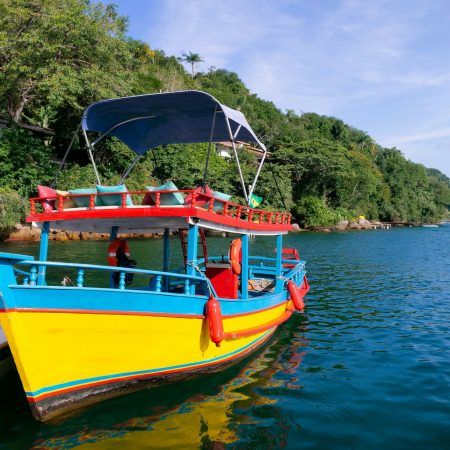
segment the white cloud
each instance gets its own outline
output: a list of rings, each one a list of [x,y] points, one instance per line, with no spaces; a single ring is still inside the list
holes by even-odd
[[[395,145],[398,146],[405,143],[425,141],[435,139],[450,137],[450,128],[437,129],[427,132],[414,134],[386,139],[391,142],[395,142]]]
[[[214,2],[203,0],[153,0],[147,30],[140,38],[148,41],[152,46],[177,56],[189,51],[199,53],[205,61],[197,67],[204,71],[213,66],[237,72],[252,92],[284,109],[315,112],[340,117],[352,125],[367,131],[377,140],[384,136],[393,136],[382,140],[400,145],[415,142],[419,145],[430,139],[448,135],[449,124],[442,119],[450,114],[450,50],[446,44],[450,38],[448,23],[450,12],[446,0],[437,0],[433,2],[390,0],[365,1],[347,0],[318,2],[265,0]],[[419,146],[414,154],[420,154]],[[450,174],[450,164],[446,171]]]

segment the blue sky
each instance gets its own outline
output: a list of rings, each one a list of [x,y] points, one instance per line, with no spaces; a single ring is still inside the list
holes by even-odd
[[[114,0],[120,13],[129,17],[129,36],[148,42],[152,48],[164,50],[166,54],[178,56],[189,51],[201,54],[205,62],[198,65],[198,70],[205,71],[212,66],[236,72],[251,91],[263,99],[273,101],[281,110],[292,109],[298,112],[314,112],[338,117],[347,123],[370,134],[382,146],[399,148],[408,159],[440,170],[450,176],[450,0],[444,0],[246,0],[209,1],[203,0]]]

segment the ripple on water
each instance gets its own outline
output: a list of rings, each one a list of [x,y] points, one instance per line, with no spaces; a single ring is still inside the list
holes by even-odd
[[[10,408],[0,407],[0,449],[92,449],[197,448],[268,449],[272,448],[337,449],[421,448],[440,449],[450,448],[450,266],[450,226],[437,229],[414,228],[355,233],[303,233],[286,236],[284,246],[298,246],[303,257],[307,259],[311,287],[305,314],[296,314],[278,330],[270,344],[249,359],[219,374],[151,391],[146,391],[102,403],[59,423],[41,425],[31,421],[25,402],[9,402]],[[69,255],[81,259],[86,253],[91,263],[104,262],[103,243],[81,242],[76,245],[51,243],[50,252],[62,261]],[[156,242],[131,241],[133,257],[144,263],[150,254],[158,254]],[[6,397],[19,398],[22,391],[16,375],[0,385]],[[251,253],[273,255],[273,242],[266,238],[258,238],[251,246]],[[37,253],[36,245],[20,244],[21,249],[2,243],[4,251]],[[219,239],[211,239],[211,252],[225,252],[227,243]],[[181,259],[181,254],[174,250],[174,259]],[[159,261],[147,261],[156,268]]]

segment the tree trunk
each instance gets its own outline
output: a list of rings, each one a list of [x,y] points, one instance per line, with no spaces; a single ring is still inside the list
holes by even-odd
[[[15,102],[11,95],[8,100],[8,112],[11,118],[14,123],[19,124],[20,120],[23,110],[30,98],[28,95],[31,90],[31,88],[21,93],[19,102]]]

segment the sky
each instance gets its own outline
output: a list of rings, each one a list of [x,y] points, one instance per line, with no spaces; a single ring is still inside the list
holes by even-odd
[[[290,109],[297,113],[310,112],[337,117],[352,126],[368,133],[376,142],[385,147],[397,147],[409,160],[439,169],[450,177],[450,0],[228,0],[224,1],[190,0],[114,0],[120,14],[129,17],[129,36],[146,42],[154,49],[164,50],[165,54],[179,56],[190,51],[199,54],[205,60],[196,67],[202,72],[214,67],[236,72],[250,90],[261,98],[272,102],[283,111]]]

